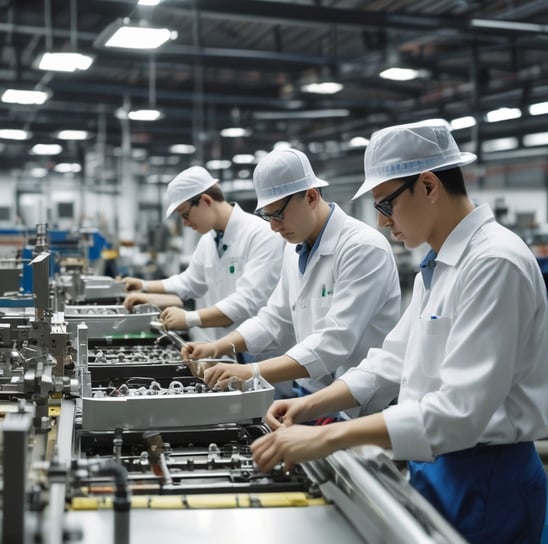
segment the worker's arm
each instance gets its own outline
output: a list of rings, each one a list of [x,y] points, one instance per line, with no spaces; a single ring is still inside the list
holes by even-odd
[[[182,330],[194,326],[192,320],[189,320],[188,312],[183,309],[175,307],[168,307],[161,313],[160,318],[167,329],[173,329]],[[226,327],[234,323],[215,306],[211,307],[205,308],[196,311],[199,321],[198,326],[202,328],[215,327]]]

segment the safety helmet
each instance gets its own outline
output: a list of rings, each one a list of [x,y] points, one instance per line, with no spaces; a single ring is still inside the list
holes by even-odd
[[[328,182],[316,177],[307,156],[299,150],[288,148],[273,150],[260,160],[253,173],[253,180],[257,197],[257,209],[261,209],[270,204],[285,197],[310,188],[328,186]]]
[[[364,155],[364,161],[365,179],[353,198],[353,200],[388,180],[406,177],[428,171],[440,170],[463,166],[472,162],[477,158],[475,154],[460,151],[451,133],[449,124],[444,119],[432,119],[424,121],[387,127],[373,133]]]
[[[192,166],[179,173],[167,186],[167,196],[168,206],[166,214],[166,219],[183,203],[202,193],[219,181],[213,178],[207,170],[199,166]]]

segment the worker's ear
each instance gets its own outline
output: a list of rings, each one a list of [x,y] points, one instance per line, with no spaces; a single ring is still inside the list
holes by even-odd
[[[433,203],[439,198],[439,196],[442,184],[438,177],[432,172],[423,172],[419,178],[418,183],[419,187],[423,190],[428,199]]]
[[[319,202],[320,198],[320,193],[318,189],[314,188],[311,188],[306,191],[305,197],[308,203],[313,207]]]
[[[213,200],[210,195],[206,194],[202,194],[201,197],[201,201],[208,207],[212,205],[213,201]]]

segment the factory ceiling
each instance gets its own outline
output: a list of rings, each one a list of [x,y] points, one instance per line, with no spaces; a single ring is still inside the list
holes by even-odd
[[[546,115],[531,115],[527,106],[548,101],[548,4],[545,0],[303,0],[294,2],[269,0],[164,0],[155,6],[137,6],[137,0],[0,0],[0,94],[9,88],[46,90],[50,97],[41,105],[0,104],[0,128],[29,130],[29,140],[0,139],[0,171],[20,177],[29,176],[33,167],[52,169],[61,162],[83,164],[81,176],[107,183],[117,176],[114,159],[124,153],[133,158],[139,176],[156,175],[161,182],[189,164],[205,164],[212,159],[233,160],[234,156],[272,150],[276,142],[287,141],[310,153],[313,163],[341,176],[360,176],[362,148],[349,145],[354,137],[368,138],[373,130],[389,124],[430,117],[459,118],[472,115],[477,125],[455,131],[456,138],[482,154],[481,141],[508,135],[520,139],[527,133],[545,131]],[[104,47],[105,31],[125,18],[136,24],[170,29],[172,39],[154,51]],[[91,68],[70,73],[37,69],[37,58],[46,51],[85,53],[93,57]],[[119,119],[120,111],[150,106],[159,108],[164,116],[153,122]],[[392,66],[417,70],[415,79],[400,82],[379,77],[381,71]],[[486,113],[502,107],[520,109],[522,118],[487,124]],[[344,88],[335,94],[314,94],[303,90],[304,83],[339,82]],[[62,143],[61,154],[40,156],[28,152],[36,144]],[[86,140],[61,142],[56,138],[59,130],[87,130]],[[221,136],[222,128],[243,127],[247,135],[234,138]],[[233,164],[219,175],[224,179],[238,177],[241,166]],[[192,154],[179,154],[170,146],[183,144],[195,146]]]

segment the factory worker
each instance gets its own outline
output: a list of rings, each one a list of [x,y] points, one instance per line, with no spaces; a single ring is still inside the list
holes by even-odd
[[[265,419],[274,432],[252,444],[253,459],[265,473],[282,461],[288,469],[298,462],[326,456],[335,450],[368,443],[392,449],[395,460],[409,460],[410,482],[472,543],[539,543],[545,515],[546,477],[532,441],[548,435],[548,344],[547,301],[542,276],[531,251],[518,236],[497,223],[487,204],[475,207],[468,198],[460,168],[476,159],[473,154],[460,152],[445,120],[433,120],[387,128],[374,133],[365,154],[365,180],[355,197],[371,190],[380,226],[390,228],[393,237],[412,249],[425,241],[431,248],[419,268],[409,306],[380,349],[370,349],[365,359],[329,387],[311,396],[273,403]],[[360,404],[363,417],[320,427],[295,425],[329,411],[347,409]],[[388,406],[386,402],[399,387],[398,404]]]
[[[173,329],[184,329],[192,327],[212,328],[210,338],[218,338],[257,312],[267,300],[279,278],[284,243],[258,217],[242,210],[238,204],[232,204],[226,201],[217,179],[213,178],[203,167],[193,166],[179,173],[167,186],[168,207],[166,217],[177,211],[185,227],[191,228],[202,235],[192,256],[188,267],[181,273],[162,280],[146,281],[135,278],[127,278],[123,280],[128,291],[141,290],[127,295],[124,304],[130,309],[136,304],[150,302],[166,308],[159,316],[166,327]],[[204,306],[194,311],[189,311],[171,305],[182,306],[182,300],[199,298]]]
[[[237,350],[257,353],[263,350],[290,347],[283,355],[250,365],[219,364],[207,370],[204,379],[210,387],[233,376],[243,379],[260,374],[270,383],[298,379],[297,394],[306,394],[326,386],[351,366],[357,364],[369,347],[381,345],[385,336],[400,316],[400,290],[396,265],[389,243],[379,231],[347,215],[340,207],[323,199],[319,189],[329,184],[316,176],[306,155],[295,149],[272,150],[255,168],[253,179],[258,200],[256,213],[270,224],[271,228],[287,241],[280,281],[267,303],[256,316],[246,321],[228,335],[210,344],[191,343],[181,352],[184,359],[229,354],[234,344]]]

